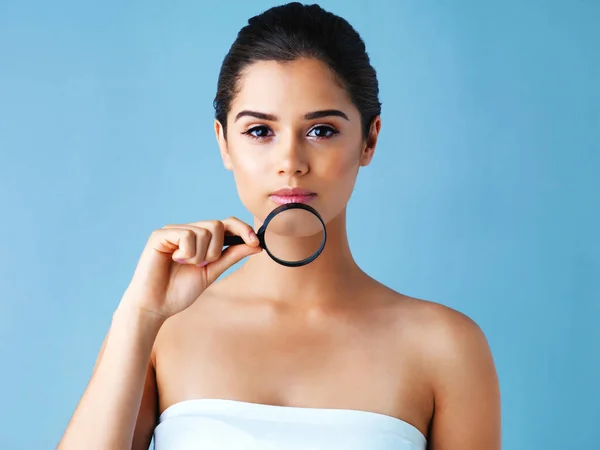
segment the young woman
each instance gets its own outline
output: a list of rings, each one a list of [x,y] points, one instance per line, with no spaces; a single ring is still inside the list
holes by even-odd
[[[367,166],[373,157],[381,125],[377,78],[359,34],[343,19],[317,7],[291,3],[254,16],[238,35],[222,65],[215,102],[215,132],[224,166],[233,173],[242,202],[255,217],[253,227],[235,218],[168,225],[152,232],[128,287],[115,313],[90,381],[60,443],[59,449],[147,449],[154,434],[156,450],[215,449],[295,449],[500,450],[500,395],[495,367],[484,333],[470,318],[446,306],[404,295],[377,282],[361,270],[353,259],[346,233],[346,208],[360,167]],[[305,202],[316,209],[326,223],[328,238],[323,254],[306,266],[289,268],[275,263],[258,244],[254,231],[277,205],[290,202]],[[284,244],[295,250],[309,244],[310,238],[287,237]],[[245,243],[223,249],[224,235],[240,235]],[[222,273],[243,258],[240,268],[217,281]]]

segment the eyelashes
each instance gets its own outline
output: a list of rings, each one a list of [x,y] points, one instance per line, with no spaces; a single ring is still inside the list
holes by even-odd
[[[324,125],[320,125],[313,127],[309,132],[309,133],[315,130],[319,130],[324,131],[329,134],[326,136],[314,136],[315,138],[320,139],[325,139],[333,136],[339,133],[339,131],[334,128],[330,126]]]
[[[253,139],[259,140],[263,140],[273,136],[273,134],[269,134],[270,128],[264,125],[260,125],[251,128],[241,133]],[[317,125],[310,130],[309,134],[316,130],[320,131],[315,135],[311,136],[318,140],[327,139],[339,133],[339,131],[332,127],[328,125]]]
[[[242,133],[243,134],[248,136],[254,139],[263,139],[270,136],[267,133],[270,131],[268,127],[264,126],[255,126]],[[260,135],[254,135],[255,131],[256,132]]]

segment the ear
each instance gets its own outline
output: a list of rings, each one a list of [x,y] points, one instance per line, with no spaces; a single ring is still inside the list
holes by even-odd
[[[360,155],[360,166],[365,166],[369,165],[372,160],[377,143],[379,134],[381,127],[381,120],[380,116],[378,116],[372,120],[370,131]]]
[[[232,170],[232,166],[229,152],[228,145],[223,132],[223,128],[221,124],[218,120],[215,120],[214,125],[215,132],[217,141],[219,146],[220,152],[222,159],[224,165],[227,170]]]

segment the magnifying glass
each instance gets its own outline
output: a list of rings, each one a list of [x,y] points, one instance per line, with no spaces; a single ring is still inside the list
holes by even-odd
[[[297,267],[306,265],[315,260],[323,251],[326,241],[326,228],[323,219],[313,207],[302,203],[289,203],[278,206],[268,215],[256,234],[259,240],[260,245],[275,262],[288,267]],[[239,236],[224,236],[224,246],[244,244],[243,239]]]

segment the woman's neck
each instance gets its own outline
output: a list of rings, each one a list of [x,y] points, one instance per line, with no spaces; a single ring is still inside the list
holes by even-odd
[[[251,256],[246,261],[235,274],[236,283],[249,295],[280,302],[304,306],[308,308],[324,306],[323,302],[334,301],[348,291],[350,287],[365,276],[354,260],[350,250],[346,230],[346,209],[327,224],[327,241],[322,253],[313,261],[305,266],[297,267],[285,267],[272,260],[266,252]]]

